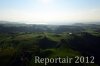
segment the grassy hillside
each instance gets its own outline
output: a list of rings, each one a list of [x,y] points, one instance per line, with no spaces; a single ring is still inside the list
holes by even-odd
[[[9,33],[4,34],[0,34],[0,66],[44,66],[44,64],[35,64],[34,61],[34,57],[36,56],[52,58],[61,57],[63,58],[67,56],[69,57],[73,57],[74,58],[76,56],[91,56],[91,55],[95,56],[96,59],[94,60],[96,61],[95,64],[90,64],[82,63],[76,64],[78,66],[98,66],[99,61],[97,60],[99,60],[98,56],[99,56],[98,54],[100,49],[99,48],[100,44],[99,46],[100,40],[99,42],[100,38],[100,33],[90,33],[92,34],[84,32],[80,33],[65,33],[59,34],[44,32],[39,32],[37,33],[17,33],[7,34]],[[59,64],[58,62],[59,66],[75,66],[75,64],[74,62],[70,63],[72,64]],[[47,66],[56,65],[54,64],[48,64]],[[94,41],[96,42],[93,42]]]

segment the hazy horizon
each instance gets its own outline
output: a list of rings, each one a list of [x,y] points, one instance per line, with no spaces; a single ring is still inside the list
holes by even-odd
[[[100,0],[0,0],[0,21],[7,21],[16,22],[30,24],[66,24],[79,23],[77,22],[83,23],[96,22],[100,22]]]

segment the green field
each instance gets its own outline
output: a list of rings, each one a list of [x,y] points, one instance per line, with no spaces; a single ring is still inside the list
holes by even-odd
[[[1,33],[0,36],[0,66],[44,66],[44,62],[43,64],[39,64],[38,62],[38,64],[34,63],[34,58],[35,56],[39,56],[45,58],[45,57],[52,58],[62,57],[63,58],[67,56],[69,57],[82,56],[91,56],[93,55],[97,57],[96,52],[98,53],[100,53],[96,51],[99,51],[99,47],[100,45],[96,43],[96,44],[94,43],[90,44],[92,39],[92,41],[94,41],[98,42],[100,38],[100,33],[84,33],[86,32],[80,33],[74,33],[76,34],[72,33],[73,34],[67,33],[58,34],[45,32],[40,32],[38,33],[22,33],[4,34]],[[81,63],[75,65],[79,66],[81,65],[82,66],[98,66],[97,62],[93,64],[91,64]],[[62,66],[74,66],[75,64],[73,61],[70,65],[69,63],[63,64],[59,64]],[[46,66],[50,66],[53,64],[49,64]],[[97,58],[96,60],[98,60]]]

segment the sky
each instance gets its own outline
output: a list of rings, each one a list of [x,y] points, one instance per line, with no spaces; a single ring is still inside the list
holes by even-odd
[[[33,24],[66,24],[78,22],[86,23],[91,22],[97,22],[95,21],[99,22],[100,20],[100,0],[0,0],[0,21],[9,21],[22,23]]]

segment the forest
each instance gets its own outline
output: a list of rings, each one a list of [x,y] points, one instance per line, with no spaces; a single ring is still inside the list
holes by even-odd
[[[85,57],[89,57],[94,56],[94,63],[84,63],[86,62],[80,63],[74,63],[74,61],[71,63],[48,63],[47,66],[51,66],[55,65],[60,66],[99,66],[100,64],[100,44],[100,25],[98,24],[82,24],[64,25],[44,25],[26,24],[0,24],[0,66],[45,66],[44,63],[34,63],[35,59],[34,61],[35,56],[38,56],[44,58],[48,57],[49,58],[55,58],[59,57],[63,58],[67,56],[70,57],[74,58],[76,56],[82,57],[81,56]],[[91,59],[88,60],[91,61]]]

